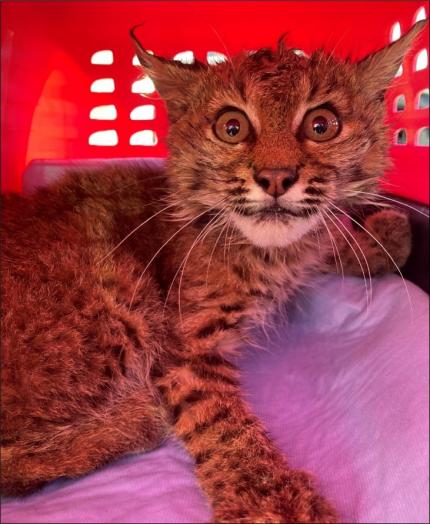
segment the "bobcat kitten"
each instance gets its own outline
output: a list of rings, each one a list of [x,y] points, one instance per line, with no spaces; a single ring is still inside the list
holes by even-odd
[[[316,491],[308,474],[292,470],[241,397],[237,371],[228,358],[246,337],[249,324],[262,322],[276,305],[287,300],[317,272],[330,270],[340,256],[346,274],[389,271],[404,263],[411,247],[408,219],[394,210],[381,211],[367,218],[362,229],[348,230],[338,221],[348,207],[368,201],[388,163],[383,95],[411,44],[426,22],[420,22],[396,42],[353,65],[317,51],[308,58],[296,54],[280,42],[276,50],[262,49],[213,66],[180,63],[147,53],[134,36],[140,62],[166,103],[170,122],[167,170],[110,167],[100,172],[72,172],[59,182],[30,196],[6,195],[3,200],[2,235],[2,464],[2,492],[8,495],[25,494],[58,477],[80,476],[124,453],[152,449],[170,432],[180,438],[195,461],[198,480],[212,505],[216,522],[336,522],[334,510]],[[382,244],[393,254],[391,258],[383,251]]]

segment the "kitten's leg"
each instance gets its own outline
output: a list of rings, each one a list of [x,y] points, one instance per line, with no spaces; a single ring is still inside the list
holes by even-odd
[[[116,399],[102,409],[94,409],[93,416],[69,424],[58,422],[41,421],[39,427],[23,432],[15,442],[12,438],[2,444],[1,453],[1,494],[8,496],[24,495],[59,477],[78,477],[129,451],[149,450],[158,445],[167,434],[168,428],[164,410],[154,403],[154,398],[140,386],[122,397]]]
[[[189,452],[195,459],[197,476],[214,509],[214,521],[219,522],[251,523],[318,522],[335,522],[334,514],[329,504],[317,494],[308,475],[288,468],[281,454],[272,443],[257,418],[253,415],[240,395],[237,370],[215,350],[225,333],[232,333],[236,321],[232,313],[220,315],[219,309],[205,312],[203,318],[198,319],[195,315],[188,341],[188,352],[175,356],[174,363],[166,374],[159,379],[159,386],[172,414],[175,433],[181,438]]]
[[[341,264],[336,264],[336,256],[331,256],[329,260],[329,271],[339,271],[341,265],[345,275],[363,276],[363,270],[366,277],[368,276],[367,263],[372,276],[397,271],[393,259],[400,269],[407,262],[411,249],[411,229],[408,216],[400,211],[393,209],[382,209],[367,216],[361,221],[357,221],[370,232],[368,233],[353,221],[347,232],[338,222],[329,224],[331,231],[339,251]],[[380,245],[392,256],[392,260]],[[367,264],[362,255],[366,256]]]

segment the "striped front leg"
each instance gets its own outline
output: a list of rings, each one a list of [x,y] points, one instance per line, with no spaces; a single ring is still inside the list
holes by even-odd
[[[215,522],[336,522],[330,506],[314,490],[307,474],[288,469],[280,453],[271,442],[261,424],[241,398],[237,370],[218,351],[224,337],[231,337],[237,328],[237,319],[233,313],[227,314],[220,315],[209,322],[206,311],[201,323],[197,322],[195,314],[189,321],[193,327],[186,338],[187,350],[176,355],[173,363],[159,382],[165,400],[171,412],[175,432],[195,460],[198,479],[213,506]]]

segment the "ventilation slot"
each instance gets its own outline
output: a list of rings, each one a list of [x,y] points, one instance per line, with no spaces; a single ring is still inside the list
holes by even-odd
[[[110,93],[114,92],[115,88],[115,84],[113,79],[111,78],[103,78],[95,80],[91,85],[90,90],[90,91],[96,93]]]
[[[394,111],[396,112],[400,112],[405,110],[406,104],[405,96],[403,94],[396,97],[394,103]]]
[[[428,66],[428,54],[426,49],[422,49],[416,56],[415,58],[414,65],[414,71],[418,71],[426,69]]]
[[[90,119],[97,120],[115,120],[117,117],[117,111],[115,105],[104,105],[98,106],[93,108],[90,113]]]
[[[392,26],[390,34],[390,42],[393,42],[399,39],[402,33],[401,32],[401,27],[399,22],[397,22]]]
[[[153,81],[147,76],[144,77],[144,78],[133,82],[131,90],[132,90],[132,93],[143,94],[150,94],[154,92],[155,91],[155,87]]]
[[[110,50],[101,50],[94,53],[91,58],[91,64],[98,65],[109,65],[113,64],[113,52]]]
[[[207,62],[210,65],[216,65],[227,61],[227,57],[223,54],[215,51],[208,51],[206,56]]]
[[[89,145],[96,146],[116,146],[118,143],[118,133],[114,130],[107,130],[103,131],[100,131],[93,133],[89,136]]]
[[[424,7],[420,7],[414,17],[414,23],[419,22],[417,21],[425,20],[426,18],[426,11]]]
[[[136,107],[131,111],[130,115],[130,119],[133,120],[154,120],[155,118],[155,106],[151,105],[143,105]]]
[[[405,129],[400,129],[396,131],[395,135],[395,139],[394,143],[398,145],[406,145],[407,143],[407,134]]]
[[[417,146],[429,146],[429,129],[430,128],[426,127],[418,130],[416,137],[416,142],[415,142]]]
[[[429,90],[430,89],[426,88],[419,93],[417,99],[417,109],[428,109],[429,107]]]
[[[155,132],[150,130],[143,130],[135,133],[130,137],[130,145],[137,146],[141,145],[144,146],[155,146],[157,143],[157,136]]]
[[[173,60],[181,62],[185,64],[190,64],[194,63],[194,53],[191,51],[184,51],[176,54],[173,58]]]

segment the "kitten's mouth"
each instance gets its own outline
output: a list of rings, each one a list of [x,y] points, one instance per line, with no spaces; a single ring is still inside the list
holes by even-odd
[[[274,204],[264,208],[256,212],[257,218],[264,220],[287,220],[291,217],[302,217],[309,216],[309,210],[294,210],[281,206],[278,204]]]

